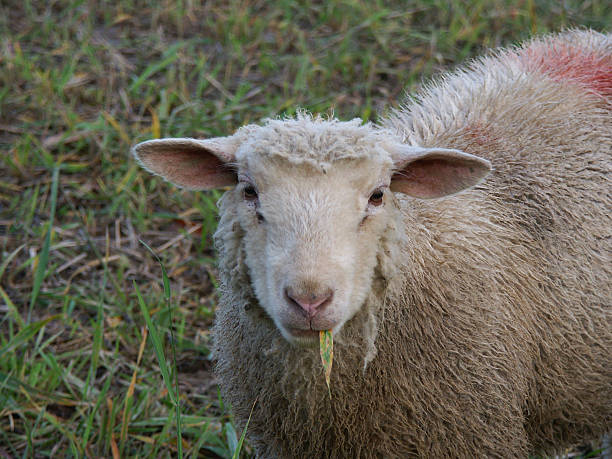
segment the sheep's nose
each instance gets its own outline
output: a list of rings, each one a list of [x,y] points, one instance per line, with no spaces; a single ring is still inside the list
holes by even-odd
[[[297,308],[303,313],[305,313],[310,318],[314,317],[319,312],[322,310],[330,303],[333,296],[333,290],[328,289],[320,293],[311,292],[305,293],[299,292],[288,286],[285,290],[285,295],[288,303]]]

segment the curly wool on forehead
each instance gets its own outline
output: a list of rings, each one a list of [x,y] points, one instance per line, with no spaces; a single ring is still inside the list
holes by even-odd
[[[314,116],[304,113],[299,113],[296,118],[284,119],[266,119],[264,124],[255,128],[251,127],[246,140],[237,153],[238,160],[245,158],[254,154],[272,158],[281,158],[295,164],[301,164],[306,163],[324,169],[336,161],[344,159],[355,159],[368,158],[384,160],[388,158],[388,154],[380,144],[394,137],[391,133],[377,128],[370,123],[362,124],[362,119],[354,119],[350,121],[340,121],[336,119],[326,119],[318,115]]]

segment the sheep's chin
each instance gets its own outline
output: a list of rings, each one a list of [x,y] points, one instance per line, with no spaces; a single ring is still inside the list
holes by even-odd
[[[309,348],[313,348],[319,345],[319,341],[318,332],[315,333],[311,336],[300,336],[300,337],[289,335],[283,335],[288,342],[293,345],[297,347]]]

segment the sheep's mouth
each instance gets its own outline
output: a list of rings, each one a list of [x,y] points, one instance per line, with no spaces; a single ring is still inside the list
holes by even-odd
[[[294,328],[290,327],[292,328],[288,328],[288,330],[291,336],[298,338],[314,338],[318,339],[319,334],[319,330],[307,329],[302,329]]]
[[[337,330],[338,326],[338,322],[324,318],[319,319],[315,317],[311,320],[286,323],[283,324],[283,328],[293,337],[300,338],[313,338],[318,340],[320,331],[329,330]]]
[[[329,319],[323,320],[323,318],[317,320],[315,318],[311,320],[302,320],[281,322],[278,327],[284,337],[290,342],[295,344],[312,345],[319,343],[319,335],[321,331],[328,330],[332,330],[334,333],[338,331],[341,326],[338,322]]]
[[[290,327],[285,329],[285,338],[291,343],[295,345],[307,347],[315,347],[319,342],[319,330],[307,329],[303,329]]]

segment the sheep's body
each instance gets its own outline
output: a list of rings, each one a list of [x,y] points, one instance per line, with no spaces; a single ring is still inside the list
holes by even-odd
[[[612,426],[611,222],[610,171],[612,160],[612,115],[609,93],[588,94],[581,85],[555,81],[539,73],[526,74],[513,52],[476,63],[473,70],[446,79],[386,123],[415,145],[454,147],[492,160],[495,170],[481,187],[441,200],[398,199],[407,239],[398,251],[384,245],[399,243],[396,234],[381,243],[377,279],[365,307],[345,326],[341,343],[336,343],[329,401],[317,349],[305,349],[288,344],[259,307],[250,288],[231,200],[222,200],[220,225],[217,236],[223,285],[214,333],[217,372],[225,399],[230,402],[242,427],[256,402],[247,434],[260,457],[474,457],[526,457],[529,451],[553,450],[601,435]],[[373,310],[378,324],[377,354],[363,371],[368,343],[362,329]],[[611,69],[610,39],[585,33],[582,39],[596,43],[604,61]],[[503,65],[514,58],[513,68]]]
[[[612,160],[612,38],[586,31],[545,38],[475,63],[466,71],[446,77],[396,113],[379,128],[303,117],[242,129],[235,136],[196,146],[191,140],[179,140],[185,159],[201,148],[237,165],[239,181],[258,182],[260,197],[251,189],[226,193],[220,202],[221,219],[216,233],[222,286],[214,334],[218,378],[225,400],[230,402],[241,427],[253,409],[247,435],[260,457],[526,457],[529,452],[554,450],[603,435],[612,425],[612,207],[610,180]],[[426,198],[438,182],[423,180],[418,171],[408,179],[393,174],[391,190],[382,208],[374,192],[369,198],[367,212],[354,236],[350,212],[335,217],[326,205],[344,190],[341,176],[363,166],[362,150],[382,151],[377,135],[427,147],[449,147],[491,160],[494,170],[484,183],[463,193],[434,200],[409,199],[411,179]],[[278,300],[266,290],[293,270],[306,272],[322,284],[337,286],[329,311],[311,319],[310,329],[319,329],[330,323],[336,333],[330,400],[317,348],[292,345],[295,303],[285,298],[285,310],[271,307]],[[191,176],[175,174],[175,159],[165,160],[171,142],[152,141],[135,152],[147,168],[185,186],[211,187],[212,180],[195,186]],[[289,206],[291,192],[273,194],[266,171],[302,184],[318,184],[302,199],[316,204]],[[357,302],[357,308],[339,317],[347,276],[333,267],[342,265],[356,273]],[[345,243],[336,233],[345,233],[347,247],[363,245],[369,233],[373,249],[355,249],[358,258],[343,262],[332,248]],[[284,243],[282,229],[289,234],[289,257],[273,250]],[[388,169],[386,151],[373,166]],[[281,265],[271,269],[265,259]],[[241,142],[247,147],[227,147]]]

